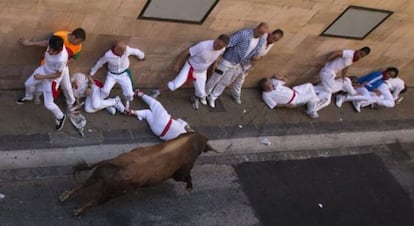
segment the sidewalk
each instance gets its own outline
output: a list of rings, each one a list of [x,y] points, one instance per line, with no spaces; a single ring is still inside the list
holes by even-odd
[[[312,120],[304,112],[304,107],[292,109],[278,109],[270,110],[261,100],[260,92],[256,89],[243,89],[242,104],[238,105],[231,98],[227,90],[216,103],[215,110],[201,104],[198,112],[192,108],[189,100],[193,89],[181,89],[172,93],[162,93],[159,99],[174,118],[181,118],[189,123],[191,127],[205,134],[213,141],[214,147],[228,155],[260,153],[275,151],[310,150],[328,148],[337,148],[376,145],[395,143],[410,143],[414,141],[414,90],[410,89],[404,95],[404,100],[391,109],[381,107],[377,110],[363,109],[361,113],[354,112],[351,103],[346,103],[339,109],[333,104],[319,112],[320,118]],[[83,138],[67,119],[63,131],[55,132],[53,115],[42,106],[31,103],[20,105],[15,104],[15,99],[23,94],[23,90],[6,91],[2,90],[0,94],[0,100],[3,105],[3,111],[0,120],[2,127],[0,134],[0,168],[36,166],[50,165],[75,162],[80,158],[87,159],[91,161],[100,158],[113,156],[121,151],[121,146],[135,147],[139,145],[147,145],[160,142],[158,138],[153,135],[144,121],[139,121],[135,117],[118,114],[114,116],[108,114],[105,110],[93,114],[83,113],[88,121],[85,133]],[[141,109],[147,106],[137,97],[131,104],[133,109]],[[262,143],[263,139],[267,139],[272,143],[268,146]],[[58,102],[60,106],[64,106],[62,97]],[[18,161],[28,161],[32,163],[18,163]],[[116,89],[115,94],[120,92]]]

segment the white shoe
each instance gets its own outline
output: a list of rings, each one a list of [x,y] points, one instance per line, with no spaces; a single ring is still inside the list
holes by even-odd
[[[113,107],[111,106],[106,108],[109,114],[114,115],[116,114],[116,109]]]
[[[119,96],[116,96],[115,99],[116,102],[114,106],[112,107],[115,107],[118,112],[124,113],[125,111],[125,107],[122,102]]]
[[[214,100],[211,96],[207,96],[207,100],[208,104],[211,108],[215,108],[215,98]]]
[[[200,103],[204,105],[207,105],[207,102],[206,97],[202,97],[204,98],[199,98]]]
[[[319,116],[317,112],[315,111],[313,112],[306,112],[306,113],[311,119],[315,119],[319,118]]]
[[[358,101],[353,101],[352,103],[355,111],[360,112],[361,112],[361,103]]]
[[[238,104],[241,104],[241,100],[240,96],[238,96],[234,94],[232,94],[232,97],[234,101]]]
[[[347,96],[341,95],[337,95],[336,98],[336,103],[335,103],[338,108],[340,108],[342,105],[346,97]]]

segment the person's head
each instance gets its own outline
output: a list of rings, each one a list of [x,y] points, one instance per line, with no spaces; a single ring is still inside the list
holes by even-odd
[[[72,87],[74,91],[74,93],[84,94],[85,93],[87,88],[88,88],[88,83],[89,81],[86,75],[82,73],[77,72],[72,75],[71,78]]]
[[[370,51],[371,51],[369,47],[364,47],[356,51],[356,60],[358,60],[368,55],[369,55]]]
[[[278,41],[283,38],[284,34],[283,30],[279,29],[274,30],[269,36],[268,35],[267,42],[270,44],[274,43]]]
[[[76,29],[72,31],[68,38],[68,40],[71,44],[75,45],[79,45],[80,44],[84,41],[86,40],[86,33],[84,29],[80,28],[76,28]]]
[[[63,48],[63,44],[64,42],[62,38],[58,36],[53,35],[50,39],[49,39],[47,52],[51,55],[55,55],[59,53]]]
[[[213,47],[213,49],[217,51],[218,50],[220,50],[226,47],[228,44],[230,40],[230,37],[229,36],[225,34],[221,34],[218,38],[214,40]]]
[[[114,53],[118,56],[122,56],[124,53],[126,49],[127,45],[124,41],[117,41],[114,45],[112,50],[113,50]]]
[[[384,76],[386,79],[391,78],[396,78],[398,76],[399,72],[399,70],[395,67],[388,67],[384,72]]]
[[[259,81],[259,86],[263,92],[268,92],[274,90],[272,79],[268,78],[264,78]]]
[[[254,38],[259,38],[264,35],[264,34],[268,32],[268,24],[264,22],[262,22],[254,28],[254,35],[253,33]]]

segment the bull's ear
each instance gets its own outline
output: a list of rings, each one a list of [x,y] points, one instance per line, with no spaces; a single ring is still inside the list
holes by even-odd
[[[212,151],[217,153],[221,153],[215,149],[208,143],[206,145],[205,152]]]

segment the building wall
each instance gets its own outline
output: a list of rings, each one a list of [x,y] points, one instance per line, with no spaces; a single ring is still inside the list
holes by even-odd
[[[82,27],[87,31],[87,39],[84,45],[80,60],[71,65],[71,72],[88,72],[90,68],[115,40],[122,39],[128,41],[129,45],[139,48],[146,53],[146,60],[141,62],[131,58],[131,68],[138,86],[144,88],[158,87],[174,77],[174,73],[171,69],[177,56],[183,49],[200,40],[213,39],[223,32],[229,34],[242,28],[255,26],[259,22],[264,21],[269,23],[270,29],[281,28],[285,31],[285,37],[277,43],[267,56],[259,62],[246,80],[245,87],[256,86],[257,81],[264,76],[277,72],[287,74],[293,84],[318,81],[318,63],[331,51],[345,48],[354,49],[369,45],[372,50],[370,55],[351,67],[349,74],[362,75],[372,70],[391,65],[396,66],[400,69],[402,77],[410,87],[414,85],[414,61],[413,57],[414,47],[414,1],[410,0],[281,0],[274,1],[256,0],[220,0],[202,25],[142,20],[136,19],[147,1],[144,0],[0,0],[0,42],[3,50],[0,56],[0,89],[8,89],[23,88],[25,80],[37,66],[43,51],[36,47],[22,47],[17,44],[17,40],[21,37],[38,40],[46,38],[52,31]],[[354,40],[318,36],[346,7],[353,5],[394,11],[394,14],[383,23],[364,40]],[[106,71],[101,69],[96,76],[103,79]]]

